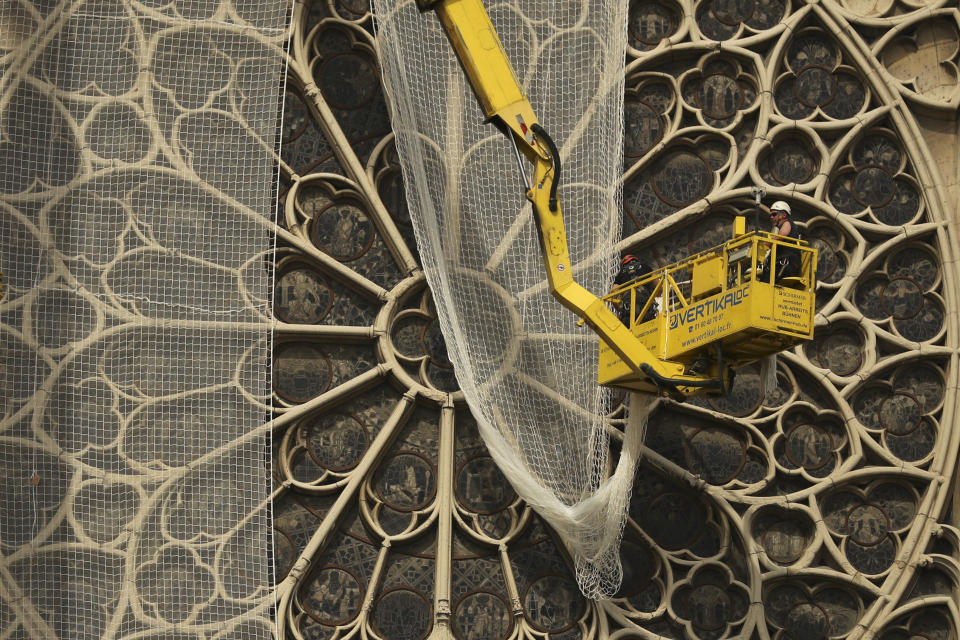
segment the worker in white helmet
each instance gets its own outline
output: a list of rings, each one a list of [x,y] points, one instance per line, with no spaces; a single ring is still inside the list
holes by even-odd
[[[769,215],[773,228],[773,233],[791,238],[792,225],[790,221],[791,209],[788,203],[782,200],[774,203],[769,207]]]
[[[770,206],[768,211],[773,234],[789,238],[798,239],[799,235],[795,226],[791,220],[791,207],[786,201],[776,201]],[[775,280],[779,282],[782,278],[798,276],[800,271],[800,255],[796,249],[790,249],[779,246],[777,253],[777,262]]]

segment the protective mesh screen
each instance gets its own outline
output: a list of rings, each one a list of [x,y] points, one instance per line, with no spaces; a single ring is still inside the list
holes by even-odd
[[[101,0],[50,2],[3,0],[0,10],[0,260],[5,285],[0,310],[0,402],[0,638],[196,637],[269,638],[269,512],[270,318],[272,222],[287,0]]]
[[[419,251],[433,293],[450,357],[489,450],[520,495],[551,523],[574,553],[581,589],[592,598],[614,593],[620,582],[619,546],[634,469],[639,429],[633,429],[616,473],[609,477],[609,442],[601,419],[612,403],[609,392],[597,386],[597,339],[551,297],[547,289],[534,224],[514,151],[505,137],[483,121],[484,116],[433,13],[420,14],[412,2],[376,1],[377,38]],[[625,3],[601,0],[573,2],[532,1],[486,4],[495,27],[542,124],[560,147],[564,170],[560,189],[575,275],[586,288],[601,295],[610,289],[616,266],[613,245],[620,233],[620,194],[617,185],[622,159]]]

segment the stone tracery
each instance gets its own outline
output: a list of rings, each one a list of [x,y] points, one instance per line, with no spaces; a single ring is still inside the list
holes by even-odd
[[[448,370],[417,260],[376,67],[369,12],[363,2],[332,0],[298,5],[286,102],[281,197],[273,316],[245,285],[251,265],[225,264],[203,243],[181,246],[181,260],[223,286],[203,303],[205,310],[241,309],[246,323],[278,322],[275,352],[274,555],[286,637],[327,638],[362,626],[386,637],[423,637],[445,620],[461,638],[632,636],[720,637],[855,637],[862,625],[893,638],[922,633],[944,638],[957,633],[957,532],[946,524],[946,496],[955,479],[956,287],[944,196],[905,103],[956,114],[958,11],[911,1],[798,3],[761,0],[631,4],[623,247],[641,248],[662,265],[727,234],[734,210],[748,208],[752,183],[795,201],[798,221],[820,252],[819,328],[814,342],[779,359],[777,392],[761,397],[758,371],[743,371],[730,397],[661,408],[653,420],[623,550],[626,578],[618,598],[601,606],[580,600],[558,542],[508,488],[487,455]],[[192,637],[225,637],[269,624],[267,585],[246,581],[235,563],[266,544],[215,517],[200,523],[183,518],[183,505],[203,504],[210,480],[187,467],[216,469],[190,441],[173,451],[130,450],[126,443],[144,429],[170,434],[163,407],[176,402],[180,418],[259,458],[255,444],[237,443],[228,423],[209,425],[203,406],[238,407],[252,400],[243,384],[263,362],[238,348],[224,361],[179,363],[156,359],[131,368],[129,353],[172,338],[161,328],[115,328],[100,310],[105,306],[127,321],[189,320],[190,299],[143,300],[128,292],[130,281],[165,273],[170,238],[201,238],[193,211],[209,202],[244,202],[250,193],[229,167],[196,176],[194,160],[216,150],[189,148],[177,134],[229,128],[254,137],[260,124],[246,120],[243,86],[211,83],[202,94],[180,90],[188,76],[209,65],[241,64],[222,51],[232,35],[211,30],[206,54],[182,62],[180,73],[158,74],[133,98],[137,64],[124,61],[107,76],[61,78],[49,70],[54,98],[26,84],[10,100],[36,106],[28,129],[49,131],[60,161],[34,170],[36,180],[6,181],[1,225],[7,237],[49,237],[71,286],[56,283],[3,317],[4,346],[78,382],[51,386],[44,430],[56,449],[23,438],[34,382],[15,370],[1,372],[7,390],[3,456],[35,458],[40,484],[38,534],[3,531],[4,565],[15,581],[38,575],[51,600],[82,600],[96,612],[95,632],[105,632],[123,598],[152,629],[193,628]],[[50,547],[26,561],[27,544],[39,543],[68,526],[95,575],[107,583],[133,565],[124,593],[56,579],[62,553]],[[123,504],[118,522],[145,512],[165,537],[127,548],[133,529],[105,527],[90,505]],[[97,451],[113,444],[133,477],[175,480],[157,496],[139,479],[97,477]],[[205,611],[212,600],[261,603],[258,615],[211,630]],[[6,275],[14,307],[35,282],[51,279],[49,264],[26,258],[38,271]],[[59,403],[79,392],[100,396],[111,411],[67,417]],[[70,243],[96,224],[110,264],[91,262]],[[123,17],[102,46],[137,49],[143,36]],[[222,222],[224,234],[265,233],[238,208]],[[111,193],[110,171],[143,173],[139,191]],[[14,132],[1,149],[10,163],[20,163],[33,138]],[[57,332],[50,309],[70,309],[72,333]],[[145,134],[122,142],[109,134],[116,121]],[[24,0],[18,23],[28,32],[38,18]],[[55,628],[66,638],[83,623],[67,616]],[[43,194],[48,203],[31,211],[23,194]],[[67,184],[86,184],[62,199],[54,190]],[[165,37],[159,37],[153,56],[170,55]],[[160,19],[158,3],[132,3]],[[150,137],[147,122],[160,122],[166,135]],[[872,43],[856,33],[884,28]],[[163,154],[172,166],[144,168]],[[243,3],[223,3],[240,20]],[[609,417],[613,429],[622,423],[622,408]],[[94,209],[96,221],[71,214]]]

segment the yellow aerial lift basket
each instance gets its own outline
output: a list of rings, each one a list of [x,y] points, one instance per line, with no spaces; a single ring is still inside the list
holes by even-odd
[[[736,369],[769,355],[783,351],[811,338],[814,332],[816,251],[803,241],[762,232],[744,233],[744,218],[737,217],[733,240],[660,269],[614,290],[603,299],[619,312],[630,330],[658,360],[691,365],[699,359],[706,366],[701,373],[720,382],[720,391],[724,391],[727,367]],[[607,343],[601,342],[598,383],[617,388],[651,391],[651,380],[669,388],[672,383],[646,371],[640,377]],[[762,268],[764,263],[776,265],[785,251],[795,252],[799,274],[777,280],[774,268]]]

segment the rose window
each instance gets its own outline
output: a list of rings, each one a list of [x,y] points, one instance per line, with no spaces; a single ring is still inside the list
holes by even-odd
[[[775,389],[763,389],[759,365],[740,370],[729,395],[658,403],[650,417],[621,550],[624,577],[616,597],[600,604],[582,598],[563,541],[519,498],[491,457],[453,371],[418,254],[383,86],[370,6],[363,0],[307,0],[295,3],[292,30],[261,31],[253,3],[101,2],[62,15],[38,1],[10,0],[0,13],[0,58],[6,67],[0,186],[2,393],[0,527],[0,637],[124,638],[425,638],[446,633],[462,640],[616,637],[937,640],[956,637],[960,538],[955,528],[957,377],[956,164],[960,15],[951,3],[747,0],[628,3],[622,222],[617,247],[662,266],[725,240],[738,213],[753,221],[752,186],[766,187],[765,203],[789,201],[802,236],[819,251],[815,339],[776,358]],[[478,355],[499,376],[525,344],[503,338],[515,316],[481,263],[464,251],[465,270],[491,294]],[[557,8],[523,2],[487,6],[522,16],[520,28],[502,37],[508,50],[537,36],[546,20],[575,33],[581,5]],[[421,160],[466,181],[486,148],[481,143],[465,158],[445,158],[424,144]],[[279,153],[265,135],[277,122],[252,107],[254,99],[280,107],[283,118]],[[606,417],[617,455],[627,408],[621,404]],[[573,183],[560,194],[569,207],[600,206]],[[241,158],[253,158],[281,182],[254,180]],[[224,249],[261,240],[265,248],[240,260]],[[268,69],[275,82],[248,82],[251,68]],[[257,197],[271,201],[257,217],[249,213]],[[184,56],[178,43],[189,37],[197,46]],[[170,279],[207,285],[167,288]],[[484,211],[463,210],[464,225]]]

